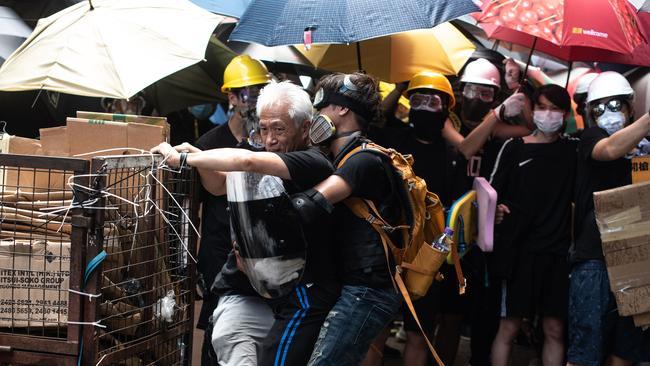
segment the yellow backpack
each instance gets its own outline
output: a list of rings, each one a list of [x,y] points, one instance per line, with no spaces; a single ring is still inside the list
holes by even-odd
[[[369,222],[381,237],[387,262],[390,266],[390,254],[396,267],[394,271],[389,267],[395,285],[402,294],[416,322],[420,324],[411,300],[418,299],[426,294],[446,256],[434,250],[430,244],[444,231],[444,216],[443,207],[437,195],[428,191],[424,180],[416,175],[412,169],[413,159],[412,155],[403,155],[393,149],[388,149],[371,142],[366,142],[349,152],[339,161],[337,167],[341,167],[353,155],[361,151],[368,151],[385,156],[403,182],[401,195],[405,206],[400,224],[392,225],[382,218],[378,210],[372,201],[354,197],[347,198],[344,203],[356,216]],[[398,247],[391,239],[389,233],[400,232],[403,245]],[[458,260],[456,259],[456,270],[461,286],[461,293],[464,292],[464,281]],[[442,363],[425,334],[425,338],[436,361],[442,366]],[[452,256],[458,258],[456,247],[452,244]]]

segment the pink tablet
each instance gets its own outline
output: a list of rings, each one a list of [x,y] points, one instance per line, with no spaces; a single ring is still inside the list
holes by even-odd
[[[494,230],[494,223],[497,201],[497,193],[487,181],[487,180],[481,177],[478,177],[474,179],[473,188],[477,194],[476,200],[478,207],[478,231],[477,244],[482,251],[487,252],[492,252],[493,248]]]

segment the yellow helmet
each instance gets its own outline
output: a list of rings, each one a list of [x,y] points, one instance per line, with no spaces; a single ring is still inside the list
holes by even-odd
[[[261,61],[252,58],[248,55],[239,55],[232,59],[224,71],[224,82],[221,88],[222,92],[227,93],[233,89],[262,84],[267,84],[271,82],[271,76],[266,67]]]
[[[449,96],[450,100],[448,108],[450,109],[454,107],[455,103],[455,99],[451,84],[445,76],[437,72],[423,71],[414,75],[410,81],[407,89],[404,95],[408,95],[410,91],[417,89],[429,89],[444,92]]]

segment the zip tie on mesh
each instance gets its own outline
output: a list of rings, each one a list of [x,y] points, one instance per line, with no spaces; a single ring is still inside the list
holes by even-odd
[[[617,292],[624,293],[626,291],[630,288],[632,287],[630,285],[626,285],[628,286],[625,286],[622,288],[618,290],[617,291]]]
[[[100,294],[92,294],[74,290],[72,289],[68,289],[69,292],[73,293],[78,295],[85,296],[89,297],[89,302],[93,302],[92,301],[93,298],[97,298],[103,296]]]
[[[67,321],[67,324],[80,325],[92,325],[101,328],[107,328],[107,326],[100,323],[100,321],[92,322],[81,322],[71,321]]]
[[[114,148],[99,150],[96,151],[79,154],[73,155],[73,157],[79,157],[96,154],[105,152],[118,151],[122,151],[127,150],[136,151],[140,152],[141,155],[144,155],[149,152],[145,150],[131,147],[125,147],[121,148]]]
[[[151,176],[165,191],[177,206],[180,210],[183,215],[187,218],[188,222],[195,232],[197,234],[198,238],[202,238],[199,232],[195,226],[194,225],[192,221],[185,211],[185,210],[178,202],[173,195],[155,176],[155,175],[151,174]],[[160,210],[159,206],[158,208],[157,206],[158,210]]]
[[[174,232],[183,247],[183,248],[187,254],[194,262],[194,263],[198,263],[198,262],[194,257],[190,251],[182,237],[174,227],[173,225],[162,212],[163,212],[155,202],[151,201],[154,207],[160,212],[163,219],[169,226]]]
[[[104,354],[95,365],[95,366],[99,366],[108,355],[109,354]]]

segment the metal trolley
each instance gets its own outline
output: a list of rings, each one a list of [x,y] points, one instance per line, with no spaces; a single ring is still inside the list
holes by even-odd
[[[0,365],[190,365],[195,273],[194,254],[198,235],[192,222],[197,222],[196,174],[193,170],[173,171],[160,168],[160,158],[148,155],[99,157],[89,160],[0,154]]]

